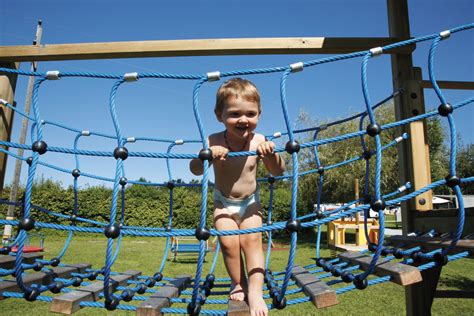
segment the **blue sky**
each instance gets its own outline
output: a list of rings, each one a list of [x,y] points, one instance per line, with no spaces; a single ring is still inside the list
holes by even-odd
[[[30,45],[34,37],[37,22],[40,18],[44,24],[43,44],[77,43],[119,41],[256,37],[388,37],[386,2],[377,0],[347,1],[92,1],[14,1],[0,0],[0,45]],[[192,111],[192,81],[143,80],[120,87],[117,97],[118,114],[123,134],[128,137],[141,136],[177,139],[198,139],[199,135]],[[360,78],[360,58],[305,69],[289,80],[287,90],[291,121],[295,124],[298,113],[303,110],[321,121],[342,118],[364,109]],[[321,55],[272,55],[268,56],[220,56],[43,62],[39,64],[39,71],[55,70],[122,74],[130,72],[159,72],[189,74],[278,66],[325,57]],[[39,102],[42,118],[76,128],[114,134],[108,106],[108,99],[113,80],[65,78],[45,85],[40,89]],[[410,24],[412,36],[427,35],[474,21],[474,3],[469,0],[409,0]],[[436,72],[438,80],[474,81],[474,30],[454,34],[449,40],[441,42],[436,57]],[[279,96],[279,74],[247,77],[258,85],[262,95],[263,113],[258,131],[265,134],[285,130]],[[369,62],[368,82],[372,101],[382,100],[392,92],[390,60],[388,55]],[[126,164],[126,176],[133,180],[142,176],[151,181],[161,182],[167,180],[166,166],[163,160],[141,159],[127,159]],[[201,113],[208,134],[221,129],[212,112],[218,82],[204,86],[200,95]],[[81,171],[112,178],[115,170],[114,158],[80,157]],[[455,113],[458,131],[464,144],[474,142],[472,123],[474,112],[472,104]],[[76,135],[47,125],[44,138],[50,146],[72,147]],[[79,143],[79,148],[112,151],[115,146],[114,141],[83,137]],[[48,153],[41,160],[69,169],[74,169],[74,156]],[[421,43],[414,54],[414,64],[423,68],[423,75],[427,79],[427,54],[430,43]],[[188,180],[193,177],[187,169],[187,161],[173,160],[172,165],[173,177]],[[137,143],[128,145],[129,150],[139,151],[165,152],[167,146],[154,143]],[[40,167],[38,174],[57,179],[67,185],[72,183],[72,176]],[[472,96],[473,91],[446,91],[447,100],[454,103]],[[27,78],[21,78],[18,83],[16,97],[19,107],[23,109]],[[427,109],[434,109],[439,104],[431,90],[424,90]],[[189,145],[177,147],[175,152],[194,153],[198,151],[198,146]],[[12,178],[14,159],[9,159],[6,179],[7,184]],[[21,123],[17,115],[13,140],[17,140]],[[80,183],[93,185],[99,182],[82,177]],[[21,67],[26,70],[31,66],[24,62]]]

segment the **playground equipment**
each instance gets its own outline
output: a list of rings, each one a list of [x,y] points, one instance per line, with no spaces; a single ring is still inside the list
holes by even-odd
[[[384,244],[384,207],[404,202],[404,234],[416,228],[415,211],[431,210],[430,190],[437,186],[448,185],[462,201],[459,184],[474,181],[474,177],[459,179],[453,166],[447,178],[431,183],[422,120],[435,115],[445,116],[450,125],[451,140],[456,138],[451,112],[474,101],[474,97],[455,104],[449,104],[439,89],[433,70],[433,57],[439,42],[458,32],[474,28],[474,24],[465,25],[436,34],[410,39],[406,1],[388,1],[391,35],[404,40],[400,42],[389,39],[366,39],[355,41],[358,45],[335,48],[307,49],[314,41],[301,41],[299,48],[288,50],[288,41],[271,41],[273,48],[246,49],[241,46],[226,47],[228,42],[222,43],[222,47],[202,49],[205,42],[177,42],[172,52],[155,49],[153,53],[143,46],[125,45],[108,45],[114,49],[118,47],[129,51],[98,52],[97,45],[75,44],[84,46],[81,54],[74,44],[61,55],[56,54],[54,45],[47,48],[0,48],[0,61],[43,60],[81,58],[102,58],[140,56],[187,55],[198,49],[202,55],[243,51],[256,53],[285,52],[330,52],[363,51],[274,68],[191,75],[174,75],[157,73],[91,74],[50,71],[46,73],[19,71],[13,66],[0,69],[10,80],[7,88],[1,89],[6,123],[13,112],[13,91],[16,75],[37,76],[33,94],[33,116],[28,118],[35,124],[34,140],[30,146],[9,142],[8,132],[0,143],[4,146],[32,150],[32,157],[24,158],[2,148],[3,160],[7,154],[23,161],[29,166],[29,175],[24,205],[24,216],[18,220],[0,220],[0,225],[18,225],[18,254],[9,267],[3,267],[0,273],[4,276],[14,275],[14,279],[5,281],[0,288],[3,297],[23,297],[30,301],[39,300],[52,301],[51,310],[68,314],[85,306],[113,309],[136,310],[138,314],[157,313],[188,313],[195,316],[201,312],[229,314],[240,313],[239,304],[229,303],[228,311],[203,310],[207,304],[228,304],[227,300],[211,300],[212,288],[229,279],[217,279],[212,273],[201,278],[206,242],[209,237],[256,232],[269,232],[269,241],[273,230],[286,229],[291,233],[291,244],[286,271],[271,272],[267,256],[265,278],[269,294],[264,297],[273,299],[270,308],[280,309],[288,305],[311,301],[317,308],[328,307],[337,303],[336,295],[390,280],[407,288],[407,313],[415,315],[429,313],[437,278],[442,266],[449,261],[469,256],[473,248],[472,240],[462,240],[465,215],[462,202],[459,206],[456,231],[452,239],[436,244],[435,250],[428,252],[403,239],[404,246],[388,247]],[[242,231],[218,231],[206,228],[209,154],[206,136],[199,114],[199,90],[202,85],[225,77],[281,71],[281,101],[288,132],[280,134],[289,138],[285,148],[277,148],[278,153],[286,151],[292,158],[292,175],[259,179],[260,182],[268,182],[271,191],[276,180],[291,179],[292,187],[291,213],[288,221],[272,223],[270,213],[267,225],[258,229]],[[316,140],[316,134],[323,127],[315,127],[315,141],[302,144],[297,143],[288,120],[285,84],[288,77],[306,68],[332,61],[361,57],[363,91],[367,110],[356,117],[369,117],[370,124],[358,132],[326,140]],[[198,154],[171,154],[172,147],[186,142],[171,140],[167,153],[129,152],[125,144],[133,140],[123,137],[115,110],[116,91],[123,84],[136,81],[140,78],[169,78],[195,81],[193,108],[201,137],[202,151]],[[148,229],[124,225],[125,213],[124,192],[129,181],[124,176],[124,160],[134,157],[146,157],[168,159],[180,158],[184,159],[199,158],[203,160],[205,170],[200,187],[202,191],[200,221],[195,230],[173,228],[170,215],[167,228]],[[30,214],[31,208],[42,209],[31,203],[31,188],[37,165],[47,166],[40,159],[46,152],[53,152],[114,157],[117,162],[116,177],[103,179],[114,183],[113,196],[109,223],[98,222],[78,217],[76,207],[72,214],[51,214],[71,221],[71,225],[58,225],[34,221]],[[47,124],[40,115],[37,94],[43,82],[69,77],[103,78],[114,81],[110,101],[110,108],[116,132],[117,147],[111,152],[78,150],[76,141],[73,149],[55,147],[45,141],[42,132]],[[308,216],[297,216],[296,201],[300,173],[298,167],[298,152],[310,147],[316,151],[317,168],[308,172],[319,172],[321,189],[324,175],[332,166],[322,166],[317,155],[317,146],[351,137],[361,137],[363,155],[354,160],[365,160],[367,165],[375,157],[374,193],[370,195],[367,181],[363,199],[347,203],[342,207],[330,212],[317,212]],[[367,212],[371,208],[379,213],[380,232],[377,243],[368,236],[370,255],[366,253],[346,253],[335,259],[318,258],[317,263],[302,267],[295,264],[294,259],[298,231],[302,228],[318,226],[361,212]],[[169,253],[170,237],[195,236],[199,242],[199,257],[195,275],[165,277],[162,273],[166,258],[153,276],[140,276],[140,271],[112,272],[112,266],[118,255],[122,235],[160,237],[167,237],[165,253]],[[368,91],[366,67],[369,61],[383,53],[393,53],[394,75],[394,91],[404,90],[402,107],[399,98],[395,98],[399,121],[388,126],[380,126],[375,119]],[[105,267],[93,270],[88,264],[65,265],[61,260],[74,232],[104,233],[108,240]],[[58,257],[47,260],[28,257],[23,251],[27,234],[36,227],[66,230],[70,232],[65,248]],[[442,103],[436,111],[425,113],[422,98],[422,82],[419,70],[413,69],[409,52],[414,43],[432,40],[430,55],[430,81]],[[403,172],[401,183],[411,182],[414,190],[402,196],[403,190],[383,194],[380,190],[381,159],[383,148],[402,143],[400,151],[402,159],[401,167]],[[379,135],[384,129],[403,126],[411,139],[404,137],[382,146]],[[169,188],[170,195],[170,214],[172,213],[173,189],[180,184],[174,183],[169,171],[169,182],[155,185]],[[61,170],[72,173],[76,195],[78,177],[87,175],[76,166],[74,170]],[[377,149],[373,152],[368,151],[363,139],[366,134],[374,139]],[[73,129],[78,138],[92,135],[94,132]],[[306,297],[287,300],[285,296],[298,292],[304,292]],[[171,308],[170,303],[187,303],[187,308]],[[336,289],[330,286],[342,282],[354,284]],[[117,215],[118,197],[122,193],[121,214]],[[255,152],[230,153],[230,156],[255,155]],[[0,249],[5,256],[11,252],[10,244]],[[61,294],[52,298],[40,294],[46,291]],[[456,158],[454,145],[450,163],[452,167]],[[68,289],[73,285],[82,287],[75,292]],[[90,284],[85,279],[104,281]],[[32,269],[40,273],[21,274]],[[336,277],[330,283],[320,279]],[[135,295],[147,293],[147,288],[151,295],[146,297]],[[191,298],[175,298],[185,293]],[[77,222],[87,223],[91,226],[78,226]],[[242,41],[235,41],[230,45],[242,45]],[[358,203],[362,204],[352,209],[348,206]],[[124,304],[132,300],[140,305]],[[3,201],[7,204],[18,205],[21,203]],[[265,42],[258,38],[257,43],[263,46]],[[192,283],[192,291],[184,290]],[[49,271],[42,270],[47,266],[53,266]],[[379,277],[367,279],[372,273]],[[295,283],[298,289],[290,289]],[[329,273],[314,276],[324,271]]]

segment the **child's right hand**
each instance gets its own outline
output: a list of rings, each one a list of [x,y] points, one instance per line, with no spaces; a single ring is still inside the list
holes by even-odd
[[[213,159],[225,160],[229,152],[229,149],[225,147],[217,145],[213,146],[210,147],[210,148],[212,152]]]

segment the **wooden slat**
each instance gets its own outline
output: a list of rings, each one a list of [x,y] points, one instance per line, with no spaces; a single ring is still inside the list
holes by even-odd
[[[34,284],[46,285],[51,283],[53,279],[53,274],[46,273],[42,272],[37,272],[39,273],[34,273],[23,276],[23,282],[26,286],[30,286]],[[17,284],[15,279],[0,282],[0,294],[4,292],[21,292],[21,291]]]
[[[397,236],[391,236],[389,239],[390,243],[397,245],[408,245],[411,247],[417,246],[421,246],[427,250],[433,250],[441,248],[445,248],[450,245],[452,239],[448,239],[436,237],[432,238],[426,237],[419,237]],[[450,253],[457,253],[466,251],[470,251],[471,257],[474,252],[474,240],[467,240],[461,239]]]
[[[299,266],[294,266],[292,272],[292,279],[302,288],[304,293],[310,297],[313,304],[318,308],[323,308],[331,306],[338,304],[336,293],[332,288],[325,283],[318,279],[313,275],[303,268]]]
[[[341,54],[367,50],[375,47],[388,45],[399,41],[399,38],[337,38],[315,37],[299,37],[295,38],[239,38],[217,39],[168,40],[150,41],[115,42],[43,45],[39,46],[0,46],[0,62],[7,61],[42,61],[65,60],[98,59],[156,57],[197,56],[235,55],[286,54]],[[391,53],[396,52],[412,52],[415,46],[411,45],[394,49]]]
[[[16,257],[7,255],[2,255],[4,256],[0,256],[0,268],[5,269],[10,269],[14,268],[15,264]],[[37,259],[43,259],[43,255],[38,253],[23,253],[23,263],[29,264],[33,264],[36,260]]]
[[[440,89],[444,89],[463,90],[474,90],[474,82],[454,81],[437,81],[437,83]],[[422,83],[422,87],[425,88],[433,88],[431,81],[427,80],[423,80]]]
[[[246,301],[237,301],[229,300],[228,304],[228,308],[227,315],[230,316],[249,316],[250,314],[250,310],[248,305]]]
[[[385,258],[379,258],[376,264],[374,274],[378,276],[384,276],[388,275],[392,276],[391,281],[400,285],[405,286],[420,282],[422,281],[421,273],[418,268],[400,263],[392,262]],[[360,270],[367,270],[372,260],[372,257],[367,255],[360,255],[360,253],[352,253],[348,252],[340,255],[341,260],[345,262],[349,262],[354,265],[360,265]]]
[[[64,266],[70,267],[74,267],[78,269],[78,273],[86,273],[86,270],[91,268],[93,266],[89,263],[79,263],[75,264],[68,264]]]
[[[100,281],[84,287],[79,288],[76,290],[53,298],[50,308],[51,312],[70,315],[80,309],[80,303],[86,301],[96,301],[99,299],[99,295],[103,290],[103,282]],[[116,275],[111,278],[112,282],[110,282],[109,287],[113,293],[118,286],[126,286],[128,281],[134,277],[137,271],[133,270],[129,270],[123,274]]]
[[[179,297],[181,291],[187,287],[191,281],[191,275],[178,275],[175,279],[171,280],[164,286],[154,293],[145,301],[138,307],[137,306],[136,315],[143,316],[155,316],[162,315],[161,310],[162,308],[169,307],[171,304],[170,298]]]

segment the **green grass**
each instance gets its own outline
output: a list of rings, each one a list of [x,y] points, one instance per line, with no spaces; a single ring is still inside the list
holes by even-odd
[[[371,286],[364,291],[355,290],[338,296],[339,304],[327,309],[318,310],[310,303],[306,303],[289,306],[280,311],[276,310],[271,311],[271,315],[401,315],[405,314],[404,288],[388,281],[387,283]],[[163,253],[165,239],[137,238],[128,237],[123,240],[119,258],[113,268],[114,271],[125,271],[131,269],[143,271],[143,275],[152,275],[159,267]],[[93,264],[93,268],[101,268],[104,264],[106,241],[104,236],[76,236],[73,241],[63,261],[67,263],[87,262]],[[474,261],[467,259],[452,262],[444,267],[438,289],[466,290],[474,288]],[[9,298],[0,302],[0,315],[53,315],[49,311],[49,303],[39,302],[29,303],[22,299],[15,299]],[[435,299],[432,310],[434,315],[466,315],[474,313],[474,301],[466,299]],[[314,237],[310,234],[300,234],[301,238],[306,238],[299,241],[295,263],[302,265],[313,264],[314,250]],[[289,250],[288,239],[277,239],[277,246],[280,250],[272,251],[271,266],[272,271],[282,271],[287,264]],[[196,260],[190,259],[176,262],[168,261],[163,275],[171,277],[183,273],[195,274]],[[56,256],[64,244],[65,236],[47,236],[45,243],[46,250],[44,258],[50,258]],[[120,311],[108,312],[102,309],[92,308],[84,308],[75,315],[134,315],[134,312],[126,312]],[[217,277],[227,277],[221,256],[215,273]],[[212,259],[212,253],[205,264],[204,275],[209,271]],[[205,305],[204,309],[220,309],[226,306]],[[328,250],[324,249],[321,256],[328,256],[335,255]],[[302,294],[288,296],[288,299],[302,297]],[[182,304],[173,306],[180,307],[186,307]],[[138,305],[137,301],[132,304]]]

